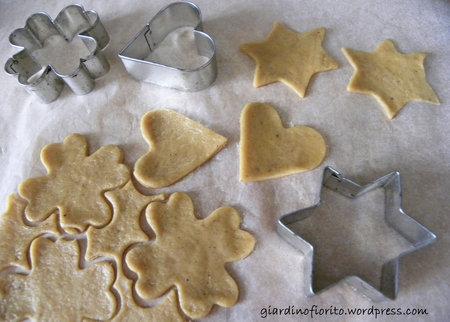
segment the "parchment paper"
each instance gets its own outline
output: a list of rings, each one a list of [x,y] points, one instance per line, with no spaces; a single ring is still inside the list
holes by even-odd
[[[186,191],[192,196],[200,216],[205,216],[220,206],[231,205],[243,213],[244,227],[255,235],[258,241],[254,254],[243,261],[228,266],[241,287],[239,303],[231,309],[215,307],[206,321],[259,321],[261,308],[294,306],[306,308],[314,304],[323,307],[370,307],[372,303],[345,285],[338,285],[310,299],[304,291],[309,282],[304,273],[309,264],[303,255],[279,238],[276,232],[276,221],[283,214],[314,204],[318,199],[323,166],[330,165],[363,184],[394,170],[400,170],[403,181],[403,200],[405,211],[437,234],[439,239],[433,246],[410,256],[402,262],[400,292],[397,300],[382,303],[377,307],[426,308],[430,315],[411,317],[418,320],[448,321],[450,317],[450,206],[449,194],[450,186],[450,89],[450,4],[445,0],[423,1],[331,1],[196,1],[203,13],[205,30],[216,39],[218,50],[218,78],[212,87],[199,92],[187,93],[138,82],[130,78],[117,56],[118,52],[167,1],[80,1],[85,7],[98,12],[112,39],[105,53],[111,65],[110,72],[96,82],[96,89],[86,96],[76,96],[66,88],[58,100],[48,105],[41,103],[19,86],[13,77],[0,72],[0,197],[1,211],[5,209],[7,195],[17,190],[17,185],[27,177],[43,175],[45,171],[39,160],[39,151],[45,144],[61,141],[74,131],[88,136],[93,151],[105,144],[118,144],[125,152],[129,167],[148,149],[140,133],[139,120],[145,112],[159,108],[174,109],[228,137],[229,145],[209,162],[180,182],[162,191]],[[321,167],[311,172],[254,184],[243,184],[238,181],[239,119],[243,106],[252,101],[269,102],[277,108],[286,126],[298,124],[312,126],[324,134],[329,146],[329,156]],[[320,243],[326,260],[321,263],[330,267],[321,269],[339,276],[344,270],[376,281],[382,261],[407,246],[392,232],[371,217],[381,213],[380,197],[375,194],[356,204],[333,205],[336,197],[327,198],[325,209],[337,214],[319,215],[306,233]],[[393,39],[402,52],[427,52],[426,69],[428,80],[442,101],[440,106],[411,102],[394,121],[389,121],[373,97],[346,92],[346,86],[353,71],[341,52],[342,46],[372,52],[382,40]],[[286,86],[279,83],[256,89],[252,86],[255,63],[237,50],[241,43],[264,40],[277,20],[300,32],[323,26],[327,28],[324,46],[341,65],[339,70],[320,74],[311,82],[307,97],[302,99]],[[9,33],[23,25],[30,14],[43,10],[53,17],[70,1],[4,1],[0,1],[0,60],[3,64],[16,50],[8,44]],[[265,320],[275,321],[294,320],[307,317],[269,316]],[[369,320],[373,317],[335,316],[336,320]],[[382,249],[374,252],[366,246],[374,243]],[[383,316],[377,320],[391,320],[393,316]],[[343,225],[348,212],[348,225]]]

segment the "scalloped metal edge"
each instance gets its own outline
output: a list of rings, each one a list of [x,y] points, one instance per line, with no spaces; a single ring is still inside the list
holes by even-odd
[[[101,51],[108,45],[110,38],[99,17],[95,11],[87,11],[80,5],[69,5],[61,10],[53,21],[47,13],[39,12],[32,15],[26,20],[25,27],[14,30],[9,37],[9,41],[12,46],[23,49],[7,60],[5,67],[6,72],[17,77],[18,81],[27,91],[36,95],[45,103],[49,103],[57,99],[66,83],[76,95],[83,95],[92,91],[95,86],[95,79],[107,73],[110,67],[108,62]],[[58,73],[51,65],[42,66],[33,59],[31,53],[35,50],[42,48],[46,39],[57,34],[63,36],[68,42],[78,35],[89,50],[89,56],[80,58],[80,65],[72,72],[66,75]]]

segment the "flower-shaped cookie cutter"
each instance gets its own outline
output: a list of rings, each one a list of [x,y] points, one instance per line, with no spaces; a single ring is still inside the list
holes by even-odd
[[[216,59],[216,49],[214,41],[210,36],[202,31],[202,19],[200,9],[194,4],[190,2],[176,2],[170,4],[158,12],[146,26],[120,51],[119,55],[128,73],[138,80],[155,84],[161,86],[187,91],[197,91],[208,87],[215,79],[217,74]],[[199,67],[192,69],[185,69],[163,64],[156,61],[144,60],[154,50],[155,50],[168,34],[181,27],[193,27],[194,38],[199,55],[208,57],[208,61],[203,64]]]
[[[375,189],[380,188],[384,189],[385,195],[385,222],[409,242],[411,246],[396,257],[383,264],[379,286],[376,288],[357,276],[348,276],[342,280],[359,292],[375,302],[381,302],[387,298],[395,299],[399,289],[399,266],[401,258],[424,247],[433,243],[436,239],[435,234],[406,214],[402,208],[402,194],[400,176],[400,172],[392,172],[366,185],[360,185],[346,178],[342,174],[330,167],[326,167],[323,174],[322,189],[326,188],[352,199],[359,197]],[[316,205],[290,213],[281,217],[278,222],[277,228],[278,234],[290,244],[299,250],[313,263],[314,249],[313,245],[303,239],[293,230],[289,226],[312,215],[315,209],[320,207],[320,201]],[[307,272],[311,282],[307,287],[307,293],[311,296],[332,286],[331,285],[323,289],[317,287],[313,264]]]
[[[24,86],[26,90],[37,95],[44,103],[49,103],[55,100],[60,94],[66,83],[76,95],[83,95],[89,93],[95,86],[95,79],[109,72],[109,64],[101,52],[109,42],[109,36],[95,11],[86,11],[81,5],[69,5],[60,11],[53,21],[48,14],[41,12],[33,14],[26,20],[25,27],[14,30],[9,37],[10,44],[23,50],[9,58],[5,65],[5,70],[8,74],[17,75],[19,83]],[[43,48],[51,42],[55,35],[61,36],[69,43],[74,37],[79,36],[89,52],[88,56],[80,58],[80,63],[78,67],[68,74],[59,73],[52,65],[42,66],[32,57],[35,51]]]

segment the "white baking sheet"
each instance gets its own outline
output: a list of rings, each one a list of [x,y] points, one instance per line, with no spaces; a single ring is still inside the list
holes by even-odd
[[[111,37],[106,53],[112,70],[97,82],[95,90],[87,96],[75,96],[66,88],[58,100],[48,105],[42,104],[18,85],[13,77],[0,72],[0,170],[2,177],[0,188],[0,209],[5,210],[7,195],[17,190],[17,185],[27,177],[45,174],[38,152],[45,144],[61,141],[72,132],[87,135],[93,151],[104,144],[118,144],[125,152],[130,167],[147,148],[139,130],[139,118],[150,109],[169,108],[181,112],[229,138],[229,145],[211,161],[180,182],[164,190],[169,192],[184,191],[190,193],[201,216],[205,216],[218,207],[232,205],[243,213],[244,226],[256,236],[258,243],[254,253],[244,261],[230,265],[230,270],[240,285],[240,301],[232,309],[214,308],[207,320],[214,321],[258,321],[262,307],[309,307],[314,304],[324,307],[370,307],[370,302],[344,285],[337,286],[313,298],[307,298],[303,290],[309,281],[303,273],[308,264],[303,256],[276,235],[276,220],[281,215],[317,202],[323,166],[331,165],[363,183],[397,169],[402,173],[405,210],[437,234],[439,239],[435,245],[404,260],[401,269],[400,293],[397,300],[384,303],[378,307],[419,307],[428,309],[429,315],[413,317],[420,320],[444,321],[449,319],[450,277],[450,126],[450,4],[446,1],[368,1],[364,0],[344,1],[196,1],[204,13],[204,30],[215,37],[218,49],[218,78],[211,88],[195,93],[180,92],[137,82],[129,77],[117,56],[118,52],[167,1],[80,1],[86,8],[97,10]],[[276,180],[245,185],[238,181],[239,116],[244,104],[255,101],[271,103],[276,107],[286,125],[310,125],[323,133],[329,145],[329,155],[322,167],[313,171]],[[427,78],[443,102],[440,106],[418,103],[410,103],[394,121],[388,121],[374,98],[346,92],[346,86],[353,71],[341,52],[342,46],[371,52],[386,38],[393,39],[402,52],[429,52],[426,61]],[[338,70],[320,74],[313,79],[306,98],[302,100],[289,88],[279,83],[257,89],[252,86],[254,62],[239,52],[239,44],[265,39],[275,21],[283,22],[300,32],[323,26],[327,28],[325,48],[342,66]],[[319,215],[309,231],[322,246],[325,262],[338,275],[346,269],[373,279],[377,277],[380,262],[388,253],[365,247],[373,242],[393,253],[405,245],[389,230],[374,221],[360,222],[364,216],[380,214],[379,196],[375,194],[354,206],[346,204],[332,196],[324,210],[336,211],[336,218]],[[0,5],[0,62],[4,62],[16,51],[7,43],[8,35],[14,28],[22,27],[29,14],[46,10],[53,18],[69,1],[2,1]],[[268,316],[265,320],[296,320],[291,316]],[[338,320],[361,320],[369,318],[344,316]],[[348,212],[348,226],[342,226]],[[377,320],[391,320],[390,315]]]

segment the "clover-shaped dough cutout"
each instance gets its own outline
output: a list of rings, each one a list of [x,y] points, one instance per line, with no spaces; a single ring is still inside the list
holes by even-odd
[[[39,237],[32,242],[30,249],[30,260],[31,272],[27,275],[12,273],[4,273],[0,275],[0,320],[13,321],[21,321],[28,318],[38,321],[79,321],[86,319],[104,320],[112,317],[116,307],[116,300],[110,289],[114,280],[114,270],[111,264],[106,262],[95,263],[83,269],[79,268],[80,249],[77,241],[67,241],[60,239],[53,241],[45,237]]]
[[[264,86],[279,81],[285,84],[291,88],[302,98],[305,96],[308,86],[313,75],[317,73],[336,69],[339,67],[337,62],[332,59],[326,52],[322,46],[325,35],[325,28],[320,28],[304,33],[299,33],[292,30],[279,23],[275,23],[271,32],[267,39],[264,42],[243,44],[239,49],[252,58],[256,63],[256,69],[254,79],[254,87]]]
[[[159,297],[173,286],[177,288],[183,313],[194,319],[206,316],[214,304],[226,307],[234,306],[238,298],[238,286],[225,268],[225,263],[243,259],[251,253],[255,244],[255,240],[252,235],[245,231],[240,229],[241,219],[239,214],[235,209],[223,207],[216,210],[207,218],[200,220],[195,217],[193,204],[189,196],[183,193],[176,193],[171,195],[167,203],[155,202],[147,206],[146,217],[156,235],[156,240],[152,242],[141,243],[131,248],[126,255],[125,260],[128,267],[137,274],[135,289],[138,295],[144,299],[154,299]]]
[[[277,112],[271,105],[260,103],[249,103],[243,110],[241,117],[240,160],[240,180],[244,182],[259,181],[307,171],[314,169],[322,163],[326,155],[327,148],[325,140],[320,133],[312,128],[305,126],[299,126],[288,128],[284,128]]]
[[[47,170],[48,174],[42,177],[28,179],[19,186],[19,194],[29,202],[25,210],[26,218],[32,222],[45,220],[54,210],[59,210],[60,223],[63,229],[70,233],[74,233],[84,231],[90,225],[97,227],[105,226],[111,219],[111,211],[103,196],[103,192],[114,189],[125,184],[129,179],[129,170],[122,162],[124,153],[116,146],[104,146],[91,155],[88,155],[88,145],[86,140],[82,135],[75,134],[66,138],[62,144],[52,144],[45,146],[41,152],[41,159]]]
[[[371,95],[376,98],[383,107],[386,114],[390,119],[394,118],[406,104],[412,101],[419,101],[428,102],[434,104],[440,104],[439,99],[427,81],[424,66],[424,62],[426,55],[422,53],[405,54],[399,53],[394,44],[391,40],[387,40],[379,45],[375,52],[370,53],[344,48],[343,51],[346,57],[356,71],[347,87],[348,91]]]
[[[100,228],[89,227],[87,231],[87,241],[86,259],[91,260],[101,257],[113,257],[119,265],[123,254],[126,248],[132,244],[143,241],[148,241],[149,237],[145,234],[140,225],[140,221],[141,213],[148,204],[155,201],[162,201],[167,197],[163,194],[151,196],[143,195],[137,191],[131,180],[124,187],[111,191],[105,193],[106,198],[109,200],[113,207],[113,218],[107,226]]]
[[[26,225],[23,220],[24,213],[27,202],[14,194],[8,197],[8,204],[6,212],[0,216],[0,271],[9,266],[17,265],[30,269],[27,258],[27,253],[31,243],[38,236],[49,233],[54,234],[58,234],[57,215],[53,214],[43,222],[35,226]]]
[[[137,304],[133,297],[132,291],[132,281],[128,279],[122,274],[119,274],[114,286],[118,291],[121,297],[121,307],[117,315],[113,319],[113,321],[121,321],[125,322],[130,321],[144,321],[167,322],[181,322],[186,321],[179,309],[178,297],[175,290],[170,290],[161,303],[151,307],[143,307]]]
[[[142,118],[141,125],[141,130],[144,137],[150,146],[150,151],[140,158],[135,165],[134,175],[140,183],[148,187],[157,188],[164,187],[172,184],[179,180],[200,166],[211,158],[226,145],[227,139],[198,123],[174,111],[168,110],[157,110],[149,112]]]

